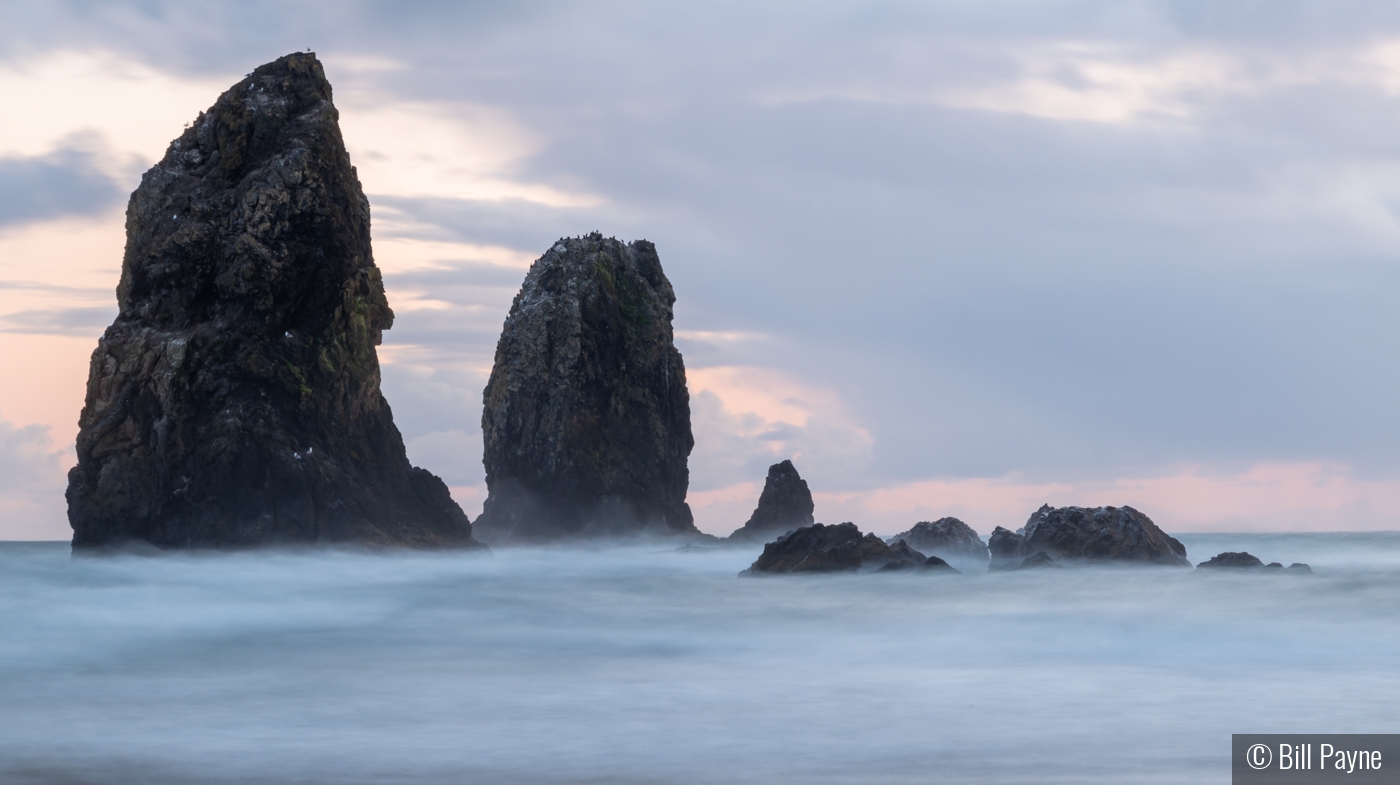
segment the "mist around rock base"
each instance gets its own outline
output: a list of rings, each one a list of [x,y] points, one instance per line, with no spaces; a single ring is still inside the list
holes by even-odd
[[[676,549],[647,544],[611,547],[515,547],[487,553],[335,549],[71,559],[65,543],[0,543],[0,781],[22,785],[62,782],[222,785],[237,783],[887,783],[970,782],[1197,783],[1225,781],[1231,731],[1368,732],[1391,721],[1400,678],[1391,661],[1400,640],[1394,597],[1400,588],[1400,536],[1370,535],[1183,535],[1192,553],[1248,550],[1279,561],[1310,560],[1318,574],[1304,578],[1167,569],[1094,568],[929,577],[902,573],[734,579],[757,549]]]

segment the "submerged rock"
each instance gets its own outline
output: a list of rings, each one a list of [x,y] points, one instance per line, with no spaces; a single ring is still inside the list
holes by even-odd
[[[890,538],[890,542],[903,541],[922,552],[959,561],[987,563],[990,557],[988,547],[971,527],[956,518],[946,517],[933,522],[919,522],[909,530]]]
[[[1215,569],[1219,568],[1232,569],[1259,569],[1265,566],[1261,560],[1246,552],[1224,552],[1196,566],[1200,568]]]
[[[682,357],[673,345],[672,308],[675,298],[652,243],[643,240],[627,244],[597,234],[561,240],[533,264],[505,322],[484,396],[482,422],[488,499],[476,526],[477,536],[490,543],[544,541],[575,537],[632,535],[642,533],[699,535],[685,500],[688,483],[687,458],[693,446],[688,395]]]
[[[800,476],[790,460],[785,460],[769,467],[766,480],[756,508],[750,518],[745,524],[730,535],[730,540],[750,542],[759,541],[766,542],[788,531],[813,524],[814,503],[807,483]]]
[[[1039,551],[1034,554],[1024,559],[1020,564],[1017,569],[1055,568],[1061,568],[1046,551]]]
[[[850,571],[888,568],[892,570],[939,568],[952,569],[940,559],[930,565],[932,560],[901,542],[892,547],[872,533],[862,535],[854,523],[847,522],[835,525],[816,524],[791,531],[766,545],[763,552],[750,568],[742,573],[747,575],[789,573]]]
[[[1223,552],[1196,566],[1202,568],[1213,570],[1242,570],[1274,572],[1292,574],[1313,574],[1310,566],[1303,563],[1294,563],[1285,568],[1280,562],[1264,563],[1258,558],[1246,552]]]
[[[355,542],[381,545],[474,546],[470,523],[439,478],[411,465],[382,393],[375,347],[394,320],[370,249],[370,208],[344,147],[329,84],[315,55],[292,54],[259,68],[224,94],[170,145],[164,158],[144,175],[126,210],[127,243],[117,295],[120,312],[94,351],[67,495],[75,550],[143,541],[159,547],[236,547],[295,542]]]

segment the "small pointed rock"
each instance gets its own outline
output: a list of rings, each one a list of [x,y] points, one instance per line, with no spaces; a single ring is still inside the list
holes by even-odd
[[[803,480],[790,460],[785,460],[769,467],[765,483],[756,508],[748,521],[728,538],[733,541],[766,542],[788,531],[814,524],[814,503],[807,482]]]

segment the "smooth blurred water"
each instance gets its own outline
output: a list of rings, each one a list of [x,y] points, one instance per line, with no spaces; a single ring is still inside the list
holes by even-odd
[[[737,579],[758,551],[673,552],[654,547],[500,550],[489,556],[453,553],[273,552],[70,559],[66,543],[0,543],[0,783],[725,783],[1132,782],[1227,783],[1231,732],[1400,732],[1400,533],[1182,536],[1194,562],[1224,550],[1248,550],[1266,561],[1310,562],[1317,575],[1209,574],[1167,569],[1083,569],[954,576],[896,574]]]

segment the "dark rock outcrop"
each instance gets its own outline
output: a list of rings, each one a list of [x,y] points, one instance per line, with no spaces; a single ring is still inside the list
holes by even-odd
[[[627,244],[595,234],[559,241],[533,264],[505,322],[483,398],[484,464],[489,495],[475,531],[487,543],[545,541],[576,537],[648,534],[698,534],[685,498],[688,484],[687,459],[693,444],[683,358],[673,345],[672,308],[675,298],[652,243],[643,240]]]
[[[1018,532],[1013,532],[998,525],[989,537],[988,546],[990,557],[989,570],[1017,569],[1024,558],[1022,551],[1023,535]]]
[[[313,54],[293,54],[261,67],[227,92],[171,145],[162,161],[144,175],[127,208],[127,243],[117,295],[120,311],[94,352],[67,496],[75,549],[145,542],[161,547],[242,547],[274,543],[341,542],[413,546],[474,545],[469,521],[438,477],[411,465],[382,394],[375,346],[393,319],[370,248],[370,210],[344,146],[323,68]]]
[[[930,564],[930,559],[902,542],[891,547],[873,533],[862,535],[854,523],[846,522],[835,525],[816,524],[791,531],[766,545],[762,554],[743,575],[819,572],[834,572],[879,569],[892,565],[891,569],[915,569],[938,568],[938,563]]]
[[[964,562],[986,564],[989,559],[989,549],[972,528],[957,518],[946,517],[933,522],[919,522],[909,530],[890,538],[890,542],[902,541],[924,553]]]
[[[1262,569],[1265,565],[1261,560],[1247,552],[1223,552],[1208,560],[1197,565],[1198,568],[1219,569]]]
[[[1161,531],[1147,516],[1129,506],[1089,508],[1073,507],[1054,508],[1044,504],[1018,533],[1020,538],[1015,554],[1024,557],[1043,551],[1057,562],[1108,562],[1190,567],[1184,546],[1180,542]],[[1009,549],[1014,537],[1002,534],[997,546],[992,549],[994,561],[998,555],[998,548]]]
[[[814,503],[806,481],[802,479],[789,459],[769,467],[766,480],[756,508],[748,521],[740,528],[731,534],[729,539],[738,542],[766,542],[793,529],[813,525]]]
[[[913,558],[901,558],[895,561],[888,562],[875,571],[879,572],[910,571],[932,571],[953,574],[960,574],[960,571],[953,567],[947,562],[936,556],[929,556],[920,561]],[[909,547],[902,542],[898,544]]]
[[[1281,574],[1313,574],[1310,566],[1303,563],[1294,563],[1285,568],[1280,562],[1264,563],[1258,558],[1246,552],[1223,552],[1196,566],[1202,568],[1213,570],[1239,570],[1269,572],[1277,572]]]

